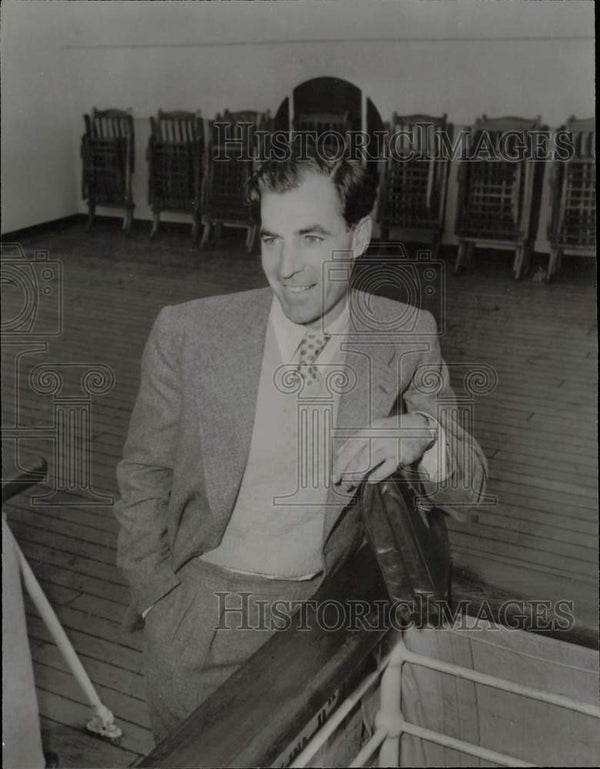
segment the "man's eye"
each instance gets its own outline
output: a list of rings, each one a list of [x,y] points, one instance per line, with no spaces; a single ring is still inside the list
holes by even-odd
[[[304,236],[304,241],[310,245],[315,245],[321,243],[323,240],[323,238],[319,236],[315,235],[310,235],[310,234]]]
[[[261,241],[263,246],[268,248],[274,246],[276,239],[277,238],[271,237],[263,237]]]

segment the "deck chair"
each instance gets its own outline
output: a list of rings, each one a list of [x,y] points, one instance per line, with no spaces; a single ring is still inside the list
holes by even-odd
[[[134,204],[132,194],[132,175],[134,171],[134,126],[131,112],[116,109],[98,110],[94,108],[91,115],[84,115],[85,131],[81,141],[81,156],[83,165],[82,188],[82,198],[88,202],[88,229],[94,224],[96,206],[103,206],[125,209],[123,229],[130,234],[133,218]]]
[[[256,237],[257,228],[251,219],[249,206],[246,199],[246,185],[255,168],[255,155],[254,130],[271,132],[271,122],[270,112],[246,111],[232,112],[225,110],[224,114],[218,114],[214,120],[210,122],[203,213],[202,217],[204,228],[201,247],[219,239],[223,226],[247,229],[246,246],[248,251],[252,250]]]
[[[199,111],[195,113],[183,111],[167,112],[158,109],[157,117],[150,117],[151,133],[147,150],[147,158],[149,166],[149,204],[153,212],[153,226],[151,232],[151,238],[155,236],[158,229],[162,211],[173,211],[191,214],[193,220],[192,235],[195,243],[198,237],[201,219],[201,197],[204,163],[204,124]]]
[[[403,160],[396,151],[388,154],[381,178],[378,214],[382,240],[389,240],[391,228],[397,229],[400,238],[430,242],[433,258],[437,256],[443,230],[449,167],[449,158],[439,158],[435,143],[434,132],[445,132],[452,139],[452,125],[447,123],[446,116],[436,117],[425,115],[401,116],[394,112],[391,123],[384,124],[391,141],[394,136],[411,138],[409,150],[412,154]]]
[[[539,216],[543,165],[531,159],[532,153],[531,143],[533,133],[544,129],[539,116],[533,119],[512,117],[490,119],[484,114],[471,128],[469,152],[477,155],[479,145],[494,155],[491,159],[464,159],[459,166],[457,214],[455,231],[459,241],[455,272],[460,272],[470,260],[476,247],[509,247],[515,251],[513,266],[514,277],[518,279],[526,273],[536,236]],[[509,151],[512,159],[501,159],[504,151]],[[521,136],[524,142],[518,146]]]
[[[596,252],[596,231],[595,208],[596,202],[595,181],[595,118],[576,119],[573,115],[561,129],[570,132],[574,154],[567,162],[556,160],[552,166],[550,183],[552,190],[552,213],[548,233],[550,244],[550,254],[546,277],[549,281],[560,267],[564,253],[594,257]]]

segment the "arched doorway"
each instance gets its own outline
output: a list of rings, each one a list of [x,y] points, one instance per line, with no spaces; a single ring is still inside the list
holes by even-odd
[[[369,146],[378,146],[372,139],[375,131],[382,131],[384,127],[380,114],[373,103],[360,88],[350,82],[340,78],[324,76],[305,81],[294,88],[291,97],[286,97],[277,110],[274,121],[274,130],[291,131],[298,116],[303,114],[320,113],[347,114],[351,131],[366,131],[369,136]]]

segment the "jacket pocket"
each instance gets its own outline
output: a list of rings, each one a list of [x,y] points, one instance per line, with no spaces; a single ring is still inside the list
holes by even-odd
[[[193,591],[186,589],[186,585],[179,584],[157,602],[150,610],[146,616],[144,623],[144,632],[163,642],[170,642],[176,633],[194,597]]]

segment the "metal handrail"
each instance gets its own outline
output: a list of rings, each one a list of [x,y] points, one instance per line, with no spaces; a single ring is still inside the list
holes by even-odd
[[[22,580],[31,600],[74,677],[81,688],[88,703],[93,710],[94,715],[86,725],[87,731],[112,740],[122,736],[122,729],[116,724],[112,711],[103,703],[50,603],[13,535],[7,521],[7,515],[2,513],[3,540],[7,540],[3,547],[11,547],[15,552]],[[40,457],[31,468],[16,478],[6,482],[2,487],[2,502],[5,502],[45,480],[48,467],[46,458]]]
[[[377,671],[366,678],[340,706],[323,727],[311,740],[290,766],[295,767],[306,767],[355,705],[381,677],[381,706],[376,718],[376,731],[359,752],[350,766],[355,767],[362,766],[380,749],[380,766],[398,765],[400,735],[404,733],[499,764],[509,766],[536,766],[536,764],[425,728],[404,720],[400,707],[403,663],[413,664],[480,684],[523,696],[594,717],[600,718],[600,707],[575,700],[569,697],[523,685],[514,682],[410,651],[403,641],[399,641],[394,648],[382,661]]]

